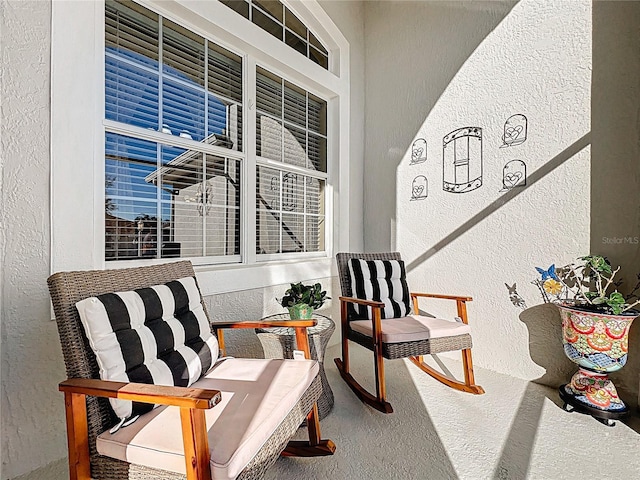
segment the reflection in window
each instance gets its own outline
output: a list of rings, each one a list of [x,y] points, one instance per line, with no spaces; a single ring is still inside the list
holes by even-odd
[[[318,97],[266,70],[258,67],[256,77],[256,118],[257,136],[256,141],[257,155],[266,159],[274,160],[312,170],[327,173],[327,131],[326,127],[327,103]]]
[[[328,50],[292,11],[278,0],[219,0],[224,4],[247,19],[322,67],[328,70]]]
[[[105,37],[105,100],[106,118],[126,124],[152,129],[238,151],[242,151],[242,59],[210,41],[132,2],[119,2],[108,0],[105,7],[106,20]]]
[[[315,252],[324,250],[324,180],[259,165],[256,177],[257,192],[256,201],[257,216],[256,221],[256,252],[260,254],[302,252]]]
[[[106,260],[117,260],[141,258],[192,257],[240,255],[240,161],[164,145],[115,134],[107,133],[105,155],[106,175],[105,217],[106,235]]]
[[[105,104],[106,118],[122,124],[156,130],[169,136],[192,140],[234,151],[242,151],[242,60],[239,56],[135,3],[108,0],[105,5]],[[227,256],[240,254],[240,160],[143,140],[134,131],[125,136],[107,132],[105,150],[105,256],[107,260],[173,257]]]
[[[257,208],[256,227],[256,250],[258,254],[301,252],[315,252],[324,250],[324,187],[327,168],[327,129],[326,125],[327,103],[304,89],[258,66],[256,74],[256,140],[258,169],[256,179]],[[283,168],[273,167],[273,161],[282,162]]]

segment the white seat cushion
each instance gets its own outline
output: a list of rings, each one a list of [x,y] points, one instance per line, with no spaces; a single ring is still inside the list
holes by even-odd
[[[222,402],[205,412],[211,458],[212,478],[217,479],[232,479],[237,477],[298,402],[319,372],[318,363],[314,360],[292,360],[236,359],[230,358],[218,363],[210,373],[193,384],[192,388],[218,389],[222,392]],[[135,423],[112,434],[105,432],[97,438],[97,449],[100,454],[128,462],[185,474],[185,466],[179,408],[163,406],[141,416]]]
[[[455,321],[451,321],[417,315],[410,315],[405,317],[388,319],[381,320],[382,332],[382,341],[385,343],[398,343],[455,336],[471,333],[469,325]],[[358,320],[350,322],[350,327],[355,331],[368,336],[373,336],[373,322],[370,320]]]

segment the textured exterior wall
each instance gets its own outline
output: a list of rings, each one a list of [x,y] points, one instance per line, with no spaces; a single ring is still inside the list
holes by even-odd
[[[49,273],[49,90],[49,67],[50,7],[48,2],[3,1],[1,5],[2,57],[2,156],[4,163],[2,177],[2,291],[2,478],[9,478],[64,456],[66,451],[62,398],[57,392],[57,383],[64,375],[55,325],[50,319],[49,301],[45,281]]]
[[[350,154],[351,162],[349,166],[350,189],[348,193],[350,208],[349,243],[351,251],[363,251],[364,245],[362,232],[364,231],[364,161],[365,98],[364,15],[364,7],[363,2],[346,0],[321,0],[320,4],[348,40],[350,52]],[[335,228],[344,228],[335,224]]]
[[[46,284],[49,273],[49,210],[50,48],[50,3],[45,1],[4,1],[0,3],[2,42],[2,141],[0,235],[2,334],[2,479],[39,479],[56,480],[66,478],[65,467],[66,445],[63,396],[57,392],[57,383],[66,377],[55,324],[50,319],[50,305]],[[362,6],[348,2],[329,2],[327,9],[352,44],[352,95],[351,116],[357,120],[351,136],[354,140],[351,148],[352,174],[357,178],[355,192],[351,199],[351,215],[358,219],[362,218],[362,170],[364,97],[363,88],[363,41]],[[278,285],[266,288],[206,297],[212,317],[219,320],[256,319],[283,310],[276,302],[288,285]],[[252,332],[232,332],[227,337],[231,354],[246,350],[257,357],[261,354],[260,344]],[[338,296],[336,279],[318,279],[334,298]],[[337,317],[337,302],[330,302],[320,312]],[[352,245],[361,245],[363,239],[351,238]]]
[[[598,1],[593,4],[593,78],[592,89],[591,250],[607,256],[615,266],[622,266],[619,277],[625,281],[620,290],[628,293],[640,279],[636,277],[640,272],[640,53],[640,2],[606,2]],[[631,329],[629,357],[628,364],[613,378],[624,399],[637,397],[640,368],[640,321],[636,320]]]
[[[562,353],[559,316],[553,307],[543,305],[537,288],[530,283],[537,275],[534,268],[566,263],[590,250],[590,164],[591,6],[589,1],[572,2],[523,0],[517,3],[491,2],[378,2],[365,4],[366,77],[365,244],[367,251],[399,249],[408,264],[410,285],[417,291],[473,295],[469,309],[474,341],[474,363],[504,373],[554,384],[566,382],[574,368]],[[443,155],[452,155],[455,147],[459,159],[465,159],[467,143],[449,143],[445,153],[444,136],[461,127],[482,128],[482,154],[476,140],[469,140],[470,163],[482,161],[482,187],[463,193],[452,193],[443,189],[443,180],[452,164],[443,164]],[[513,114],[524,114],[528,119],[527,141],[503,148],[504,124]],[[503,166],[517,158],[527,165],[527,187],[503,191]],[[420,137],[427,140],[427,161],[412,164],[412,143]],[[455,316],[455,306],[433,302],[421,306],[435,315]],[[514,306],[507,287],[515,285],[528,308]],[[411,200],[424,194],[420,187],[421,175],[428,180],[428,198]],[[457,169],[458,181],[465,175],[463,164]]]

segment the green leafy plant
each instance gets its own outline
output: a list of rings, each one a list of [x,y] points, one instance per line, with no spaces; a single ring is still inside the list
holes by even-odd
[[[327,296],[327,292],[322,290],[322,287],[320,283],[316,283],[313,285],[306,285],[301,282],[297,283],[291,283],[290,288],[285,291],[285,295],[281,299],[277,299],[282,306],[286,308],[293,307],[294,305],[305,304],[314,309],[320,308],[329,297]]]
[[[532,282],[540,288],[545,301],[553,303],[564,303],[571,302],[578,306],[584,307],[591,310],[618,315],[630,310],[640,304],[640,299],[636,294],[640,288],[640,273],[638,277],[638,283],[629,296],[625,296],[617,290],[621,283],[613,280],[620,269],[620,265],[614,270],[606,257],[595,255],[588,255],[578,259],[581,263],[571,263],[556,270],[553,264],[548,270],[536,269],[542,274],[542,278]]]

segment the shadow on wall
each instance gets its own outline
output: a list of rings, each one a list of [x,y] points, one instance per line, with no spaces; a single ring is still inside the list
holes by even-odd
[[[365,251],[388,251],[393,244],[395,234],[392,227],[395,222],[396,202],[397,169],[414,140],[415,136],[459,71],[478,47],[509,14],[518,0],[499,2],[474,1],[470,2],[451,1],[435,2],[365,2],[366,46],[366,98],[376,99],[367,103],[366,123],[374,127],[367,127],[365,146],[365,168],[380,173],[366,176],[370,188],[365,189],[365,222],[368,226],[365,238]],[[382,118],[384,125],[402,125],[402,128],[376,128]],[[402,75],[397,72],[406,72],[409,65],[415,75]],[[393,49],[388,41],[393,38]],[[417,45],[420,41],[418,54]]]
[[[640,91],[637,86],[640,75],[640,2],[608,2],[596,1],[592,5],[593,26],[592,118],[591,205],[591,253],[607,256],[613,265],[621,265],[621,277],[624,282],[619,290],[628,294],[636,282],[635,276],[640,269],[640,138]],[[622,398],[632,407],[637,403],[640,389],[640,320],[635,320],[631,327],[629,339],[629,353],[627,365],[612,377]]]
[[[576,365],[565,355],[563,346],[561,320],[558,308],[552,304],[541,304],[524,310],[519,316],[520,320],[527,326],[529,337],[529,348],[531,359],[537,364],[545,369],[545,373],[533,382],[556,388],[568,381],[577,369]]]
[[[549,174],[564,163],[572,158],[585,148],[589,146],[591,142],[591,133],[589,132],[572,144],[546,163],[539,169],[529,175],[526,185],[519,188],[510,190],[476,214],[437,243],[433,245],[422,254],[409,263],[406,268],[408,272],[412,271],[431,257],[444,248],[484,219],[495,212],[509,202]]]

